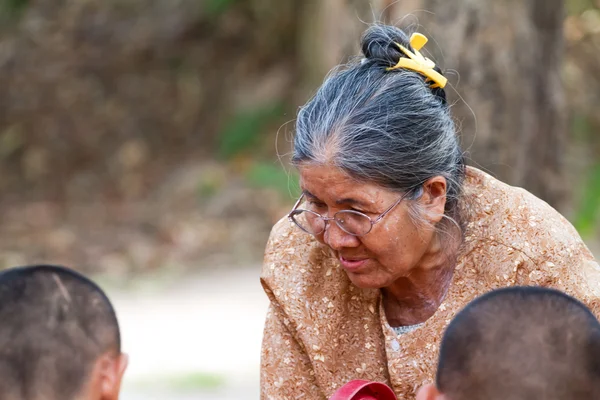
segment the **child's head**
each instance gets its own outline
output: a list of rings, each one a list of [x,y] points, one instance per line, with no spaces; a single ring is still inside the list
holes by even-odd
[[[121,381],[127,363],[127,357],[121,353],[119,328],[114,309],[103,291],[93,282],[80,274],[62,267],[41,265],[15,268],[0,273],[0,391],[3,400],[117,400]]]
[[[477,299],[465,307],[448,326],[442,341],[436,383],[422,387],[417,396],[417,400],[449,400],[506,399],[519,400],[600,399],[600,323],[582,303],[556,290],[531,287],[514,287],[491,292]]]

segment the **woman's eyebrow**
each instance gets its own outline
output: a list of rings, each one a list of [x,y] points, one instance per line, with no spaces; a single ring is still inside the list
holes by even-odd
[[[344,204],[345,205],[359,205],[365,207],[371,205],[363,201],[353,198],[341,198],[343,199],[336,200],[336,204],[340,205]],[[308,190],[304,190],[303,192],[305,196],[312,199],[316,199],[318,200],[319,198],[308,191]]]
[[[336,199],[336,204],[341,205],[341,204],[352,205],[368,206],[368,204],[360,200],[352,198],[345,198],[337,200]]]
[[[313,199],[318,199],[318,197],[317,197],[311,193],[307,190],[303,190],[304,195],[307,197],[309,197]]]

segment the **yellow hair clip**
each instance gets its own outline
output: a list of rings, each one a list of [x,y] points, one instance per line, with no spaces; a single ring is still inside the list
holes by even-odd
[[[387,68],[388,71],[401,68],[412,70],[426,76],[430,81],[434,81],[429,85],[433,88],[444,88],[447,82],[447,78],[435,70],[435,63],[431,60],[423,56],[419,51],[427,42],[428,40],[425,36],[419,33],[413,33],[410,38],[410,43],[414,50],[414,52],[412,52],[400,44],[395,42],[398,48],[409,58],[401,57],[395,66]]]

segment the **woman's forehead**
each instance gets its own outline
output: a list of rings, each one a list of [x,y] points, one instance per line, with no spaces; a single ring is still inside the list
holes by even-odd
[[[335,166],[320,165],[299,167],[301,188],[308,194],[324,200],[332,200],[338,202],[348,199],[353,199],[365,203],[373,203],[386,198],[393,193],[389,190],[375,184],[356,180]]]

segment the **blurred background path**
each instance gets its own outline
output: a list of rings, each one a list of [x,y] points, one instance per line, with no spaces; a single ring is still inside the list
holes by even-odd
[[[125,381],[122,400],[149,400],[168,399],[172,400],[233,399],[240,400],[257,399],[259,395],[259,362],[263,323],[268,302],[258,280],[260,265],[246,268],[210,271],[181,281],[144,290],[129,291],[109,290],[109,294],[114,301],[122,327],[123,347],[131,358]]]

